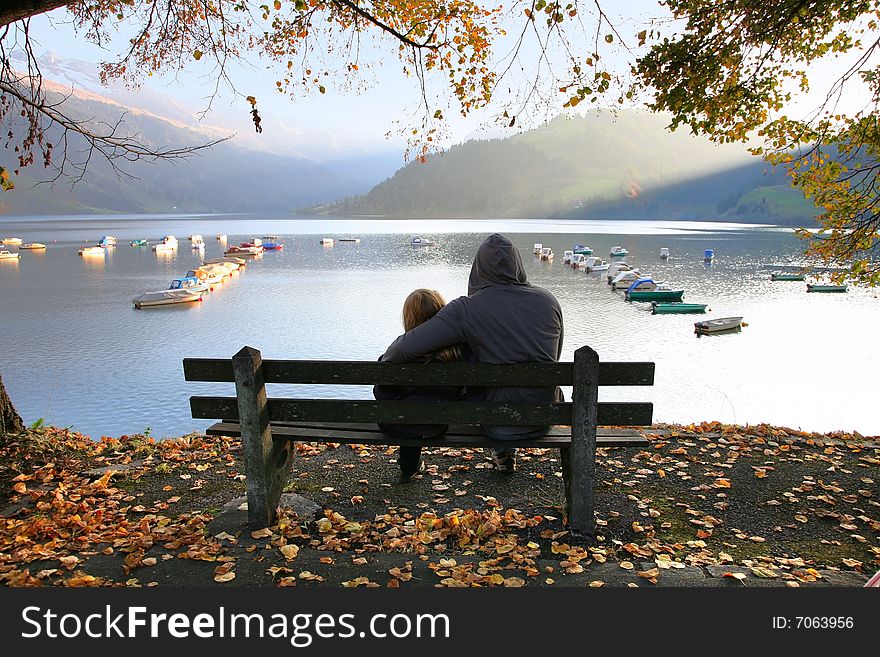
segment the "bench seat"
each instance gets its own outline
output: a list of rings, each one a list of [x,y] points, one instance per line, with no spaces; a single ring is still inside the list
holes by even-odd
[[[302,442],[332,442],[346,444],[423,446],[428,447],[483,447],[487,448],[507,447],[562,448],[571,444],[571,426],[554,426],[546,437],[528,440],[506,441],[493,440],[483,435],[479,427],[475,425],[461,425],[451,426],[448,432],[442,436],[412,440],[390,437],[382,433],[375,424],[343,424],[318,422],[284,423],[273,422],[269,425],[274,440],[292,440]],[[647,446],[648,442],[639,430],[631,428],[598,427],[596,439],[597,447],[630,447]],[[241,433],[239,422],[223,421],[214,424],[206,430],[206,434],[211,435],[239,437]]]

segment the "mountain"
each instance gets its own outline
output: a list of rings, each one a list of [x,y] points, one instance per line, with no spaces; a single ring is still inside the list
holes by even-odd
[[[59,129],[51,127],[45,135],[47,142],[55,144],[52,167],[43,168],[39,162],[21,169],[12,192],[0,193],[0,213],[35,214],[113,212],[288,212],[293,208],[330,201],[366,191],[377,179],[368,182],[301,157],[274,154],[241,147],[234,138],[183,159],[130,162],[116,159],[119,169],[94,152],[89,159],[88,146],[83,137],[70,133],[66,136],[68,160],[63,162],[66,175],[58,176],[64,138]],[[180,106],[156,93],[142,93],[143,104],[133,104],[138,98],[129,92],[105,95],[92,90],[95,83],[87,66],[44,57],[43,67],[49,67],[63,82],[43,79],[52,101],[66,96],[62,108],[71,117],[87,121],[101,131],[121,120],[119,131],[153,147],[174,148],[194,146],[231,136],[231,132],[202,124]],[[16,167],[15,154],[11,148],[0,151],[0,164],[13,171]],[[80,168],[88,160],[88,173],[80,179]]]
[[[414,217],[458,217],[477,218],[554,217],[606,219],[690,219],[790,223],[812,222],[816,209],[791,187],[782,171],[774,171],[740,145],[719,145],[681,131],[671,133],[665,128],[668,118],[644,112],[622,110],[617,113],[595,112],[579,117],[559,117],[536,129],[507,138],[468,141],[422,163],[411,163],[361,197],[312,210],[325,213],[368,214]]]

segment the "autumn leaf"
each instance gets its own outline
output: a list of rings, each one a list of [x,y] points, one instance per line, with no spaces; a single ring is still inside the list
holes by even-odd
[[[295,545],[287,544],[288,545],[281,546],[280,550],[282,554],[288,561],[294,559],[297,555],[299,551],[299,547]]]

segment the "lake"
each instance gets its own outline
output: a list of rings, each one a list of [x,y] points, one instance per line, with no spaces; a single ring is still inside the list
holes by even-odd
[[[790,229],[770,226],[685,222],[618,222],[535,220],[411,220],[262,217],[246,215],[154,215],[138,216],[0,217],[0,236],[47,243],[46,252],[23,251],[19,261],[0,261],[0,374],[15,405],[28,424],[39,420],[99,437],[149,431],[159,438],[203,429],[210,423],[189,418],[189,394],[234,394],[233,385],[185,383],[181,363],[184,357],[230,357],[245,344],[260,349],[266,359],[375,359],[401,331],[400,312],[404,298],[415,287],[437,288],[448,300],[466,294],[468,273],[477,245],[488,232],[504,232],[519,246],[531,282],[553,291],[563,307],[565,326],[564,360],[571,360],[575,348],[588,343],[605,360],[652,360],[658,364],[653,388],[612,390],[615,399],[654,401],[655,421],[686,423],[713,420],[743,424],[765,422],[813,431],[855,430],[868,435],[880,435],[874,378],[880,370],[880,302],[875,291],[851,288],[847,294],[807,294],[804,282],[771,282],[765,265],[799,265],[803,248]],[[185,238],[194,233],[205,235],[207,259],[223,254],[215,235],[225,232],[231,245],[266,234],[280,235],[285,250],[266,253],[196,304],[135,310],[130,299],[143,291],[162,289],[202,260]],[[630,303],[607,285],[604,274],[579,272],[561,263],[563,252],[580,241],[605,258],[617,243],[630,250],[625,260],[645,273],[685,289],[685,301],[709,304],[707,315],[651,315],[650,304]],[[740,333],[698,337],[693,333],[693,321],[741,314],[748,325]],[[178,236],[181,248],[167,257],[128,243],[137,237],[155,242],[168,233]],[[79,257],[77,250],[107,234],[116,235],[120,243],[101,259]],[[555,262],[542,262],[531,254],[535,241],[555,249]],[[414,234],[436,239],[438,248],[414,249],[408,244]],[[360,237],[360,243],[318,244],[325,237]],[[703,264],[704,249],[715,249],[714,263]],[[660,247],[670,248],[669,261],[659,259]],[[334,395],[339,391],[319,390],[309,394]]]

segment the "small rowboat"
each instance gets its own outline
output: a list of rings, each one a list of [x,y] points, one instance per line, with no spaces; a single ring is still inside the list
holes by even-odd
[[[679,302],[683,299],[684,290],[680,290],[664,289],[659,287],[652,290],[634,290],[626,292],[626,296],[629,301],[643,301]]]
[[[807,283],[807,292],[843,293],[847,292],[847,285],[831,285],[811,284]]]
[[[771,273],[770,280],[773,281],[805,281],[805,274],[795,274],[775,273]]]
[[[706,334],[711,333],[716,333],[740,329],[742,325],[742,317],[728,317],[701,321],[694,323],[696,333]]]
[[[708,304],[680,303],[674,302],[670,303],[652,302],[652,314],[681,314],[704,313]]]
[[[136,309],[165,305],[196,302],[202,301],[202,292],[193,292],[184,288],[182,289],[171,289],[152,292],[146,292],[132,299],[133,304]]]

